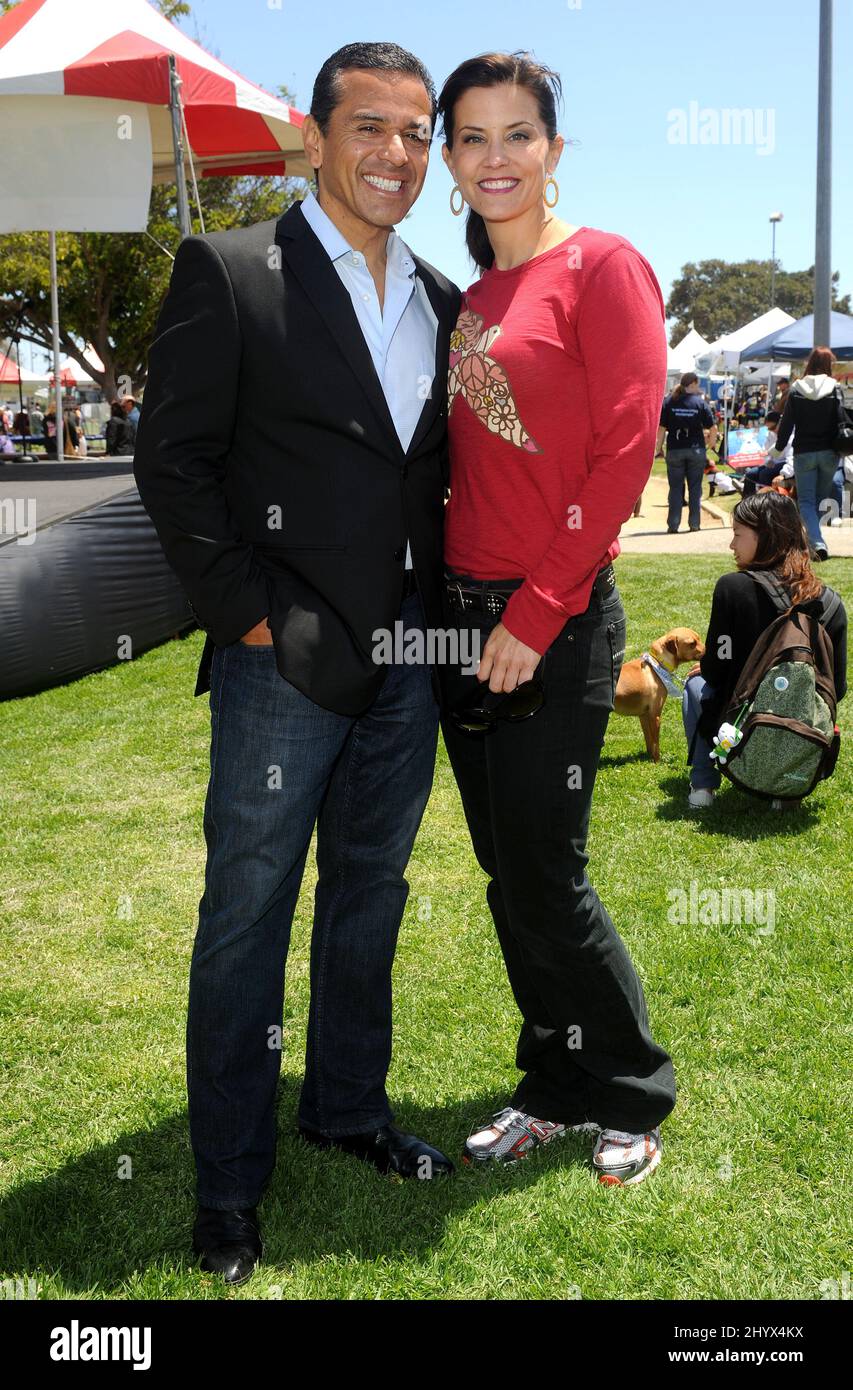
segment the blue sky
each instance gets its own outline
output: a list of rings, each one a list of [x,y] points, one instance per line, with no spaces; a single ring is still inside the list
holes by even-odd
[[[731,260],[770,257],[770,212],[784,212],[777,233],[777,255],[785,269],[803,269],[814,262],[814,231],[818,0],[716,0],[705,8],[676,0],[492,0],[486,4],[449,0],[395,6],[378,0],[320,0],[314,5],[281,0],[193,0],[193,17],[182,26],[230,65],[270,90],[283,81],[295,95],[297,107],[307,111],[316,70],[335,48],[357,39],[391,39],[414,51],[426,63],[438,85],[460,60],[486,49],[528,49],[561,73],[565,89],[561,133],[577,142],[565,150],[560,167],[560,215],[569,223],[590,225],[627,236],[652,262],[666,296],[683,263],[715,257]],[[853,50],[853,3],[835,0],[833,268],[840,271],[842,293],[853,290],[853,85],[849,81],[849,60]],[[425,189],[403,232],[411,247],[464,286],[473,278],[457,222],[449,214],[450,179],[435,143]],[[760,111],[754,144],[688,143],[672,142],[671,110],[696,109]]]

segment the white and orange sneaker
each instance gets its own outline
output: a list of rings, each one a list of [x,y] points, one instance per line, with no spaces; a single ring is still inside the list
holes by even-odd
[[[595,1124],[564,1125],[560,1123],[537,1118],[508,1105],[493,1116],[491,1123],[479,1127],[471,1133],[465,1145],[463,1160],[468,1165],[490,1161],[505,1164],[515,1163],[525,1158],[536,1149],[569,1132],[598,1132],[599,1126]]]
[[[593,1153],[593,1163],[602,1184],[614,1186],[634,1185],[644,1180],[659,1165],[662,1156],[661,1131],[657,1128],[649,1132],[636,1134],[614,1129],[603,1129],[596,1142]]]

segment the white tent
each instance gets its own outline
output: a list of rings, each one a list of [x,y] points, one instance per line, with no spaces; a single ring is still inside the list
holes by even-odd
[[[49,231],[50,239],[54,364],[60,370],[55,238],[56,231],[138,232],[146,229],[152,182],[176,181],[181,234],[191,230],[186,177],[248,173],[304,176],[309,173],[301,138],[302,114],[250,82],[195,44],[146,0],[24,0],[0,18],[0,170],[0,232]],[[61,389],[57,391],[57,413],[61,413]]]
[[[686,335],[673,347],[668,349],[668,369],[686,371],[693,368],[695,356],[700,352],[707,350],[710,346],[707,340],[691,325]]]
[[[675,346],[668,349],[667,360],[667,377],[678,377],[693,370],[696,355],[708,351],[710,345],[696,329],[691,326],[686,335]]]
[[[744,384],[748,386],[754,384],[767,384],[772,380],[777,380],[781,378],[790,379],[791,362],[763,362],[747,367],[744,371],[743,376]]]
[[[795,321],[793,316],[778,308],[773,308],[737,330],[722,336],[710,345],[705,352],[700,354],[695,361],[695,369],[702,375],[718,374],[738,364],[741,349],[770,333],[774,332]],[[729,353],[728,359],[723,355]]]
[[[15,137],[27,139],[35,159],[43,157],[46,137],[57,138],[68,149],[79,122],[83,135],[93,122],[109,133],[109,165],[100,169],[101,180],[111,185],[139,142],[149,153],[149,183],[175,182],[175,157],[171,108],[170,58],[174,59],[180,90],[181,114],[197,174],[264,173],[310,175],[301,140],[302,113],[255,85],[202,49],[146,0],[23,0],[0,20],[0,106],[6,155],[11,154],[10,122],[15,122]],[[4,202],[31,191],[32,178],[21,184],[3,180]],[[120,103],[125,122],[99,105],[104,101]],[[78,181],[84,173],[78,151],[71,174]],[[53,181],[43,195],[58,197],[61,186]],[[36,128],[33,132],[17,119],[22,110]],[[87,230],[76,225],[55,224],[55,230]],[[33,230],[30,223],[6,230]]]

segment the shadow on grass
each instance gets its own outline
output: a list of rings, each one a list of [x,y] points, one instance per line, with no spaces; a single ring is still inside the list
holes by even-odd
[[[446,1221],[492,1194],[535,1183],[556,1164],[589,1166],[591,1137],[571,1134],[521,1165],[485,1171],[465,1169],[458,1160],[463,1141],[474,1125],[506,1104],[506,1094],[482,1095],[438,1109],[400,1103],[395,1119],[400,1127],[423,1136],[451,1155],[458,1168],[452,1179],[401,1182],[378,1174],[371,1166],[339,1153],[317,1151],[296,1134],[297,1078],[289,1076],[284,1085],[278,1111],[279,1138],[276,1168],[259,1209],[266,1251],[259,1272],[272,1276],[296,1263],[309,1264],[329,1256],[374,1260],[425,1256],[442,1242]],[[213,1277],[192,1270],[191,1232],[195,1209],[195,1175],[185,1111],[147,1129],[129,1132],[70,1161],[45,1178],[24,1182],[0,1200],[0,1276],[54,1276],[71,1296],[122,1297],[122,1284],[147,1270],[197,1281],[198,1297],[232,1294]],[[133,1177],[123,1180],[117,1177],[124,1155],[132,1159]]]
[[[645,750],[638,750],[634,752],[617,755],[602,754],[599,761],[599,768],[614,767],[637,763],[649,762],[651,767],[655,765],[650,762],[648,754]]]
[[[769,802],[748,796],[724,781],[711,807],[701,811],[691,810],[687,807],[688,783],[687,778],[674,776],[660,781],[660,791],[669,798],[655,809],[656,818],[666,821],[689,821],[703,834],[735,838],[742,841],[754,841],[781,836],[794,837],[812,831],[820,820],[820,808],[812,801],[805,801],[797,809],[773,810]]]

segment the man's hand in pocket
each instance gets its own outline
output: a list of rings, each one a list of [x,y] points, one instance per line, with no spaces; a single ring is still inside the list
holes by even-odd
[[[268,618],[264,618],[240,639],[244,644],[251,645],[272,645],[273,640],[269,625]]]

